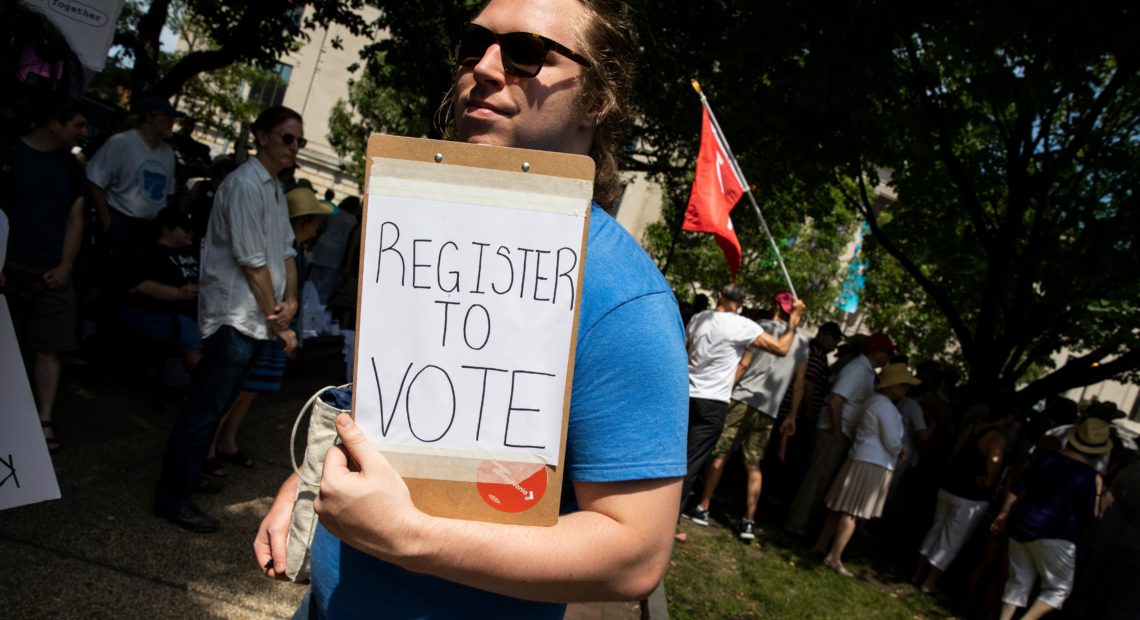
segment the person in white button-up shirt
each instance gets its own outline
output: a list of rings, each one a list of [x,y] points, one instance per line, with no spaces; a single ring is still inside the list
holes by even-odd
[[[301,115],[287,107],[275,106],[262,111],[252,128],[258,147],[257,154],[229,175],[217,191],[203,248],[199,286],[199,324],[203,338],[202,358],[195,369],[189,393],[183,405],[166,450],[156,494],[155,513],[185,529],[201,533],[219,530],[220,522],[194,505],[190,498],[195,491],[217,490],[219,482],[202,476],[202,467],[221,419],[236,396],[243,379],[264,344],[274,338],[282,339],[286,354],[296,346],[297,335],[288,327],[297,309],[297,268],[285,194],[277,177],[280,172],[295,165],[296,154],[305,144]]]

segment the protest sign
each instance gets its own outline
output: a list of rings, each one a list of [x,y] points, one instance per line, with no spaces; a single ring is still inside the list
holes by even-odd
[[[65,36],[80,62],[93,71],[100,71],[104,68],[114,36],[115,28],[124,0],[22,0],[29,6],[36,9],[50,19]]]
[[[60,494],[53,466],[39,422],[39,418],[22,360],[6,298],[0,294],[0,395],[4,395],[0,401],[0,510],[59,498]]]
[[[430,514],[507,523],[552,524],[557,520],[578,313],[593,176],[593,161],[582,156],[387,136],[372,136],[368,150],[368,182],[363,225],[353,407],[356,421],[407,481],[416,505]]]

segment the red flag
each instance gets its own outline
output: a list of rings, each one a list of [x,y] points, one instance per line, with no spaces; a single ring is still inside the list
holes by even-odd
[[[744,193],[745,183],[738,173],[727,145],[713,124],[706,104],[703,109],[701,141],[695,176],[682,228],[686,230],[713,233],[725,256],[734,277],[740,267],[742,251],[730,218],[731,211]]]

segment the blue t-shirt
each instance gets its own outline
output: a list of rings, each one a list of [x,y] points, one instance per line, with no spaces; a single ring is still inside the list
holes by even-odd
[[[1088,465],[1054,452],[1045,454],[1026,471],[1012,486],[1012,491],[1020,496],[1009,515],[1006,528],[1011,538],[1022,543],[1040,539],[1061,539],[1076,543],[1080,532],[1094,521],[1096,500],[1096,471]]]
[[[630,236],[596,204],[591,212],[575,362],[561,507],[562,514],[577,510],[571,481],[606,482],[677,477],[685,475],[688,389],[683,327],[675,299],[656,266]],[[472,588],[428,575],[410,572],[344,545],[323,528],[318,528],[313,542],[311,594],[315,608],[326,618],[563,618],[566,605],[521,600]]]

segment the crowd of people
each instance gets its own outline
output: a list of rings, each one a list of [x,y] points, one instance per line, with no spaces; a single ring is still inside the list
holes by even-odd
[[[981,404],[966,409],[944,371],[931,361],[912,368],[886,333],[846,337],[837,323],[822,323],[810,339],[801,332],[806,307],[789,292],[777,293],[765,314],[746,307],[745,290],[733,283],[720,290],[715,306],[682,321],[676,298],[649,256],[603,211],[621,191],[616,159],[630,121],[635,45],[628,9],[608,0],[490,1],[462,31],[456,48],[454,85],[445,98],[459,139],[469,142],[589,155],[596,167],[569,418],[562,514],[554,527],[511,526],[433,517],[417,510],[403,481],[347,415],[336,418],[340,444],[329,451],[316,509],[321,518],[311,548],[312,584],[296,617],[367,616],[381,608],[394,617],[561,617],[567,601],[644,599],[662,582],[680,515],[709,525],[722,474],[740,448],[747,483],[738,536],[748,542],[761,535],[757,517],[779,512],[785,530],[811,539],[824,566],[850,577],[843,555],[856,535],[887,541],[907,554],[918,587],[937,592],[956,561],[969,555],[971,600],[985,600],[997,574],[1003,619],[1028,606],[1025,617],[1038,617],[1071,601],[1098,617],[1130,617],[1140,588],[1105,591],[1104,571],[1137,572],[1137,519],[1140,476],[1131,445],[1108,423],[1118,412],[1054,398],[1032,415],[1009,394],[985,395]],[[80,310],[93,298],[95,334],[118,347],[133,344],[178,363],[191,378],[162,458],[154,514],[194,533],[212,533],[224,524],[194,505],[193,494],[220,490],[226,467],[254,464],[237,443],[238,429],[257,393],[280,388],[285,362],[304,334],[297,312],[307,282],[319,304],[355,313],[360,200],[322,201],[296,170],[297,153],[306,145],[303,118],[289,107],[267,107],[252,125],[253,157],[210,156],[193,137],[193,123],[160,97],[138,97],[133,125],[109,137],[82,160],[73,153],[88,131],[81,103],[82,71],[59,34],[36,17],[4,7],[1,20],[15,43],[5,54],[3,118],[0,280],[26,357],[45,438],[53,451],[61,448],[51,420],[62,354],[78,347]],[[272,579],[287,575],[286,540],[299,481],[293,475],[282,485],[253,542],[257,566]]]
[[[140,352],[157,374],[168,360],[176,360],[185,376],[192,377],[185,407],[206,407],[217,424],[179,425],[171,439],[155,511],[182,526],[201,531],[216,529],[217,523],[188,502],[191,492],[220,490],[228,464],[251,468],[253,461],[237,444],[237,430],[257,393],[279,391],[289,355],[298,347],[300,287],[309,281],[309,254],[321,259],[315,299],[323,309],[342,283],[342,275],[356,270],[344,260],[359,237],[359,198],[346,198],[340,208],[327,198],[319,201],[310,182],[296,178],[295,156],[304,143],[302,117],[285,107],[266,108],[252,127],[258,153],[241,164],[230,155],[220,155],[202,167],[196,180],[186,168],[206,146],[172,130],[175,123],[193,125],[163,98],[147,97],[138,104],[135,126],[112,135],[88,155],[78,148],[88,129],[82,102],[68,97],[29,116],[25,131],[4,138],[5,199],[3,209],[12,231],[3,271],[3,284],[34,389],[44,434],[52,453],[63,447],[54,432],[53,411],[60,373],[60,355],[78,349],[83,315],[96,348]],[[241,354],[215,343],[242,340]],[[96,266],[79,277],[72,277],[78,262]],[[175,475],[183,484],[174,492]]]
[[[1101,574],[1110,551],[1115,563],[1128,555],[1103,544],[1112,536],[1136,550],[1134,498],[1136,490],[1136,444],[1110,422],[1125,415],[1110,403],[1094,403],[1079,412],[1077,403],[1059,396],[1048,399],[1040,410],[1017,401],[1012,392],[985,396],[969,406],[953,382],[953,374],[933,362],[919,364],[914,373],[892,339],[882,332],[846,338],[836,323],[823,323],[812,340],[797,333],[789,347],[773,346],[772,340],[796,333],[802,309],[785,290],[771,299],[771,319],[760,320],[754,308],[744,308],[744,291],[731,283],[720,290],[715,307],[693,314],[688,323],[690,403],[688,489],[693,490],[682,516],[706,527],[725,465],[738,448],[747,473],[742,515],[724,517],[748,543],[757,538],[756,515],[762,491],[772,521],[795,537],[814,537],[813,551],[823,565],[846,577],[855,576],[842,560],[849,542],[860,533],[904,563],[917,562],[911,581],[924,592],[942,593],[945,573],[954,566],[958,578],[954,585],[977,610],[1007,619],[1028,606],[1022,618],[1036,618],[1063,607],[1072,593],[1073,616],[1127,618],[1139,608],[1135,590],[1110,587],[1089,575]],[[838,360],[831,365],[827,355],[838,348]]]

